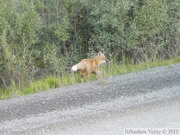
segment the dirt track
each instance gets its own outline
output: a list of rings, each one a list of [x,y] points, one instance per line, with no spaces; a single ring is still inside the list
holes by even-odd
[[[155,127],[159,124],[154,122],[148,118],[157,119],[157,116],[161,116],[163,108],[166,108],[170,116],[173,111],[175,113],[173,117],[169,117],[167,112],[167,119],[158,122],[161,124],[173,120],[176,122],[175,127],[180,124],[174,120],[180,120],[180,110],[178,109],[180,105],[180,64],[176,64],[170,66],[158,67],[144,71],[120,76],[116,76],[105,79],[103,83],[98,81],[91,82],[64,87],[35,94],[12,99],[0,101],[0,135],[21,135],[40,134],[44,135],[81,134],[91,134],[90,130],[94,134],[115,134],[117,130],[114,128],[110,128],[107,133],[100,130],[106,129],[107,123],[111,123],[110,125],[117,124],[117,119],[119,124],[117,135],[118,134],[122,134],[124,128],[129,127],[134,127],[133,122],[142,127],[141,113],[144,113],[148,121],[144,122],[144,126],[147,122],[152,124],[150,125]],[[158,111],[153,115],[151,116],[147,113],[154,110]],[[122,124],[126,122],[121,120],[128,118],[129,122],[123,125]],[[135,117],[139,118],[139,123],[135,122]],[[95,132],[95,128],[100,129]],[[171,113],[171,109],[174,109]]]

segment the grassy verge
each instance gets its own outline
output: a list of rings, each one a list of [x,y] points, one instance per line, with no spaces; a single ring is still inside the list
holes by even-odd
[[[178,57],[172,58],[167,60],[159,61],[155,61],[157,62],[153,61],[143,62],[139,64],[125,64],[127,65],[121,64],[123,65],[118,65],[115,63],[114,63],[107,68],[108,67],[104,67],[106,68],[106,72],[105,72],[107,76],[120,75],[132,72],[135,72],[144,70],[155,67],[161,66],[165,66],[169,65],[170,66],[172,64],[179,63],[180,61],[180,56]]]
[[[51,89],[63,86],[72,85],[72,84],[84,82],[76,73],[74,74],[64,73],[64,75],[60,76],[52,76],[35,81],[34,81],[27,85],[23,87],[16,86],[15,84],[5,89],[0,89],[0,100],[19,96],[36,93],[40,91],[48,90]],[[126,64],[118,65],[117,63],[113,62],[108,65],[109,66],[106,65],[102,66],[101,69],[103,73],[102,77],[107,77],[116,75],[120,75],[132,72],[142,71],[143,70],[159,66],[163,66],[172,64],[179,63],[180,61],[180,56],[178,57],[167,60],[154,62],[150,61],[146,62],[143,62],[139,64]],[[97,77],[93,75],[91,75],[89,79],[89,80],[93,80],[97,79]]]

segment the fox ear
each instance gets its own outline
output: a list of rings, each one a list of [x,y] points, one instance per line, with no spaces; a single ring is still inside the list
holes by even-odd
[[[98,54],[100,57],[102,54],[101,50]]]

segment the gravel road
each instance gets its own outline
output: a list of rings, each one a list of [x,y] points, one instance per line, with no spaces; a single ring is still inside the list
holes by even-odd
[[[31,95],[0,101],[0,135],[77,135],[75,134],[82,135],[122,135],[125,128],[146,128],[150,127],[159,128],[180,128],[180,64],[177,64],[168,66],[152,68],[145,71],[107,78],[103,81],[96,81],[72,85],[67,87],[63,87]]]

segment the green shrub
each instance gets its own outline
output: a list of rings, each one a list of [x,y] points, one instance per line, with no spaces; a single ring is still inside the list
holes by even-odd
[[[50,76],[57,76],[61,77],[69,73],[72,65],[85,58],[89,58],[95,56],[97,52],[101,51],[106,52],[106,56],[114,63],[121,64],[133,64],[150,61],[156,61],[174,57],[180,55],[180,21],[179,17],[180,11],[180,4],[178,0],[112,0],[114,1],[106,0],[51,0],[47,1],[43,0],[13,0],[9,1],[5,0],[1,0],[0,3],[0,86],[3,90],[12,86],[21,89],[28,84],[35,81],[40,78],[47,78]],[[43,88],[57,87],[76,80],[76,74],[74,77],[59,81],[51,79],[51,86],[47,85],[39,86]],[[113,68],[118,68],[112,66],[109,70],[114,72]],[[37,91],[35,87],[33,91]],[[78,81],[81,82],[80,78]]]

